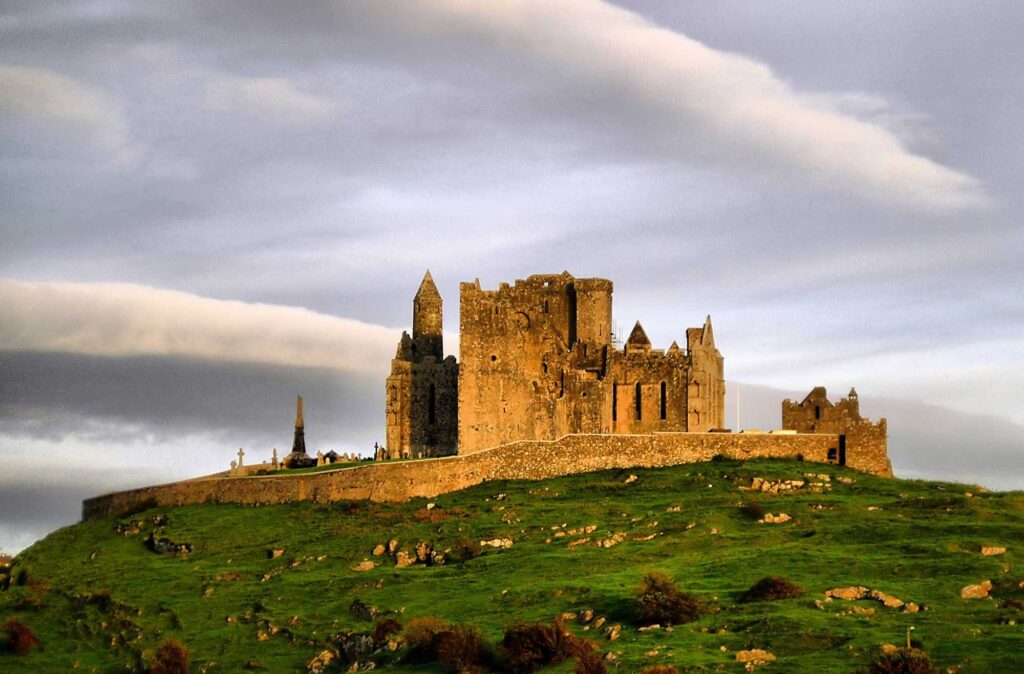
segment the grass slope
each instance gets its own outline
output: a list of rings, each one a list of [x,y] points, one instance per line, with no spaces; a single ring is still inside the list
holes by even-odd
[[[635,673],[652,664],[673,663],[683,671],[743,671],[735,651],[763,647],[778,656],[764,671],[852,672],[866,667],[883,643],[901,643],[908,625],[937,665],[967,672],[1018,671],[1024,647],[1023,619],[1005,600],[1024,598],[1016,556],[1024,553],[1024,493],[982,493],[963,485],[882,479],[829,466],[783,461],[736,462],[724,461],[652,470],[608,471],[543,481],[491,483],[439,497],[430,512],[424,500],[395,505],[363,502],[252,507],[209,505],[155,509],[128,518],[83,523],[55,532],[17,557],[13,583],[0,596],[0,620],[14,617],[28,625],[42,643],[27,655],[0,654],[0,672],[134,671],[165,636],[176,636],[193,651],[193,671],[238,672],[250,662],[272,672],[305,671],[307,662],[343,630],[370,631],[374,626],[348,610],[356,597],[403,622],[415,616],[435,616],[480,627],[492,642],[514,620],[547,621],[562,613],[589,609],[624,628],[615,642],[575,622],[570,628],[617,655],[609,670]],[[712,613],[673,630],[639,631],[629,624],[634,592],[643,574],[653,569],[674,576],[682,589],[710,602]],[[385,557],[372,557],[373,546],[396,537],[408,551],[420,540],[449,548],[463,535],[473,539],[512,538],[515,545],[459,563],[398,569]],[[815,603],[828,588],[861,584],[928,607],[920,613],[906,613],[871,601]],[[795,479],[818,472],[834,476],[824,494],[802,489],[776,496],[741,491],[754,477]],[[774,602],[740,604],[738,596],[765,575],[780,575],[808,589],[806,596]],[[157,514],[169,517],[160,535],[195,546],[188,555],[154,554],[142,544]],[[795,519],[785,524],[758,524],[738,508],[754,498],[771,513],[786,512]],[[996,600],[961,600],[960,587],[991,578]],[[554,536],[555,532],[596,524],[589,544],[567,547],[581,535]],[[118,536],[114,526],[135,519],[147,520],[140,535]],[[385,671],[442,671],[436,666],[383,665]],[[981,545],[1007,546],[1007,553],[989,558],[978,553]],[[594,543],[621,531],[626,540],[608,549]],[[369,572],[351,570],[366,558],[382,563]],[[272,547],[286,550],[277,560],[267,556]],[[875,609],[855,614],[852,606]]]

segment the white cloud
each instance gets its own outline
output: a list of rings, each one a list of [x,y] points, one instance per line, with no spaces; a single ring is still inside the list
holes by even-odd
[[[794,91],[766,65],[748,57],[716,50],[685,35],[656,26],[639,15],[598,0],[513,0],[497,3],[457,0],[412,3],[398,0],[357,5],[386,29],[400,29],[437,39],[452,34],[466,34],[486,40],[492,49],[505,50],[583,86],[648,109],[657,124],[666,124],[669,136],[698,137],[715,147],[720,158],[733,162],[779,166],[834,188],[927,212],[942,213],[989,207],[990,199],[975,178],[911,152],[897,135],[880,124],[848,114],[826,97]]]
[[[35,137],[46,136],[54,142],[54,134],[66,133],[84,137],[107,152],[122,153],[128,150],[128,135],[127,124],[118,101],[102,91],[73,79],[44,68],[0,64],[0,120],[10,133],[17,132]]]
[[[329,118],[338,107],[334,101],[299,91],[289,80],[281,78],[258,78],[217,75],[211,77],[204,86],[202,102],[206,109],[216,112],[257,116],[286,125],[299,125]]]
[[[297,366],[323,367],[354,372],[385,373],[400,332],[384,327],[314,312],[303,308],[211,299],[182,292],[129,284],[107,283],[29,283],[0,279],[0,350],[52,351],[122,357],[145,355],[159,355]]]

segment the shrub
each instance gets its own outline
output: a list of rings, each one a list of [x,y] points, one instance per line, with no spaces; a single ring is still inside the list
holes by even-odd
[[[603,660],[597,653],[589,652],[590,653],[581,654],[577,656],[576,664],[574,670],[574,674],[607,674],[607,670]]]
[[[676,667],[669,665],[655,665],[644,670],[642,674],[679,674],[678,670]]]
[[[756,501],[751,500],[743,504],[740,508],[741,513],[748,518],[752,520],[759,520],[763,518],[767,510],[761,504]]]
[[[805,593],[804,589],[798,585],[781,577],[775,576],[768,576],[759,580],[741,596],[739,601],[744,603],[762,601],[771,601],[799,597]]]
[[[455,544],[452,549],[452,556],[456,561],[463,562],[480,555],[482,551],[482,547],[478,541],[465,537],[461,537]]]
[[[373,635],[373,639],[374,645],[378,647],[384,644],[390,639],[391,635],[401,632],[402,628],[401,624],[397,620],[390,618],[385,618],[377,621]]]
[[[27,626],[19,621],[14,619],[9,619],[3,626],[4,637],[3,646],[6,651],[20,655],[25,655],[40,642]]]
[[[153,664],[151,668],[151,674],[188,674],[190,663],[190,652],[178,639],[168,638],[156,650]]]
[[[437,654],[436,642],[438,634],[450,629],[447,623],[440,619],[432,617],[422,617],[409,620],[403,632],[405,642],[408,648],[407,659],[414,663],[426,663],[436,660]]]
[[[486,665],[491,661],[490,653],[479,631],[475,626],[457,625],[436,634],[434,644],[437,660],[446,671],[461,674],[467,672],[486,671]]]
[[[696,619],[703,611],[703,606],[700,600],[679,590],[674,580],[662,573],[652,572],[644,577],[637,592],[638,609],[636,618],[639,625],[657,624],[668,625],[685,623]]]
[[[868,670],[869,674],[939,674],[939,670],[933,667],[926,653],[918,648],[899,648],[891,652],[885,653],[872,663]]]
[[[590,663],[587,657],[592,655],[593,649],[592,642],[577,637],[556,622],[551,625],[536,623],[532,624],[520,622],[506,628],[501,645],[501,652],[506,669],[514,674],[535,671],[545,666],[559,664],[570,658],[578,657],[577,670],[583,660],[588,660],[583,666]]]

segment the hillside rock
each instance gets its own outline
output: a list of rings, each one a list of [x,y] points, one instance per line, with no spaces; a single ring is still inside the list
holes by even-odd
[[[825,592],[826,597],[832,597],[850,601],[862,599],[868,596],[870,591],[869,588],[860,586],[850,586],[852,587],[833,588]]]
[[[968,599],[978,599],[987,598],[993,586],[990,580],[986,580],[981,583],[968,585],[961,589],[960,594],[961,598]]]

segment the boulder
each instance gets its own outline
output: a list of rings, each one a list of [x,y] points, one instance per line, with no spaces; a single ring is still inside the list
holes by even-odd
[[[763,516],[762,521],[766,523],[784,523],[792,520],[792,518],[789,514],[785,513],[779,513],[778,515],[774,515],[771,513],[767,513]]]
[[[858,600],[867,597],[870,592],[868,588],[860,586],[853,586],[830,589],[825,592],[826,597],[833,597],[845,600]]]
[[[372,556],[379,556],[383,555],[386,551],[386,547],[382,544],[377,544],[372,551]]]
[[[311,659],[307,664],[307,671],[311,674],[320,674],[326,671],[329,666],[336,658],[338,654],[334,651],[329,649],[323,651]]]
[[[353,571],[362,572],[369,571],[375,568],[375,563],[369,560],[365,560],[351,567]]]
[[[961,598],[968,599],[976,599],[987,598],[993,586],[990,580],[986,580],[977,584],[968,585],[961,589],[960,594]]]
[[[776,659],[774,654],[762,649],[750,649],[737,652],[735,657],[736,661],[752,664],[754,666],[766,664]]]
[[[399,542],[397,539],[391,538],[387,545],[387,550],[388,554],[394,554],[398,552]]]
[[[993,556],[1000,555],[1006,552],[1006,548],[1001,546],[982,546],[980,551],[983,556]]]
[[[479,541],[482,547],[491,547],[499,549],[505,549],[513,546],[513,540],[508,538],[494,538],[496,539],[484,540]]]
[[[630,484],[635,482],[638,480],[638,476],[634,474],[631,474],[625,479],[624,484]]]
[[[396,568],[404,568],[416,563],[416,558],[411,556],[404,551],[400,551],[395,554]]]
[[[896,597],[877,590],[872,590],[870,593],[870,598],[880,602],[885,606],[889,608],[900,608],[904,606],[905,602]]]

